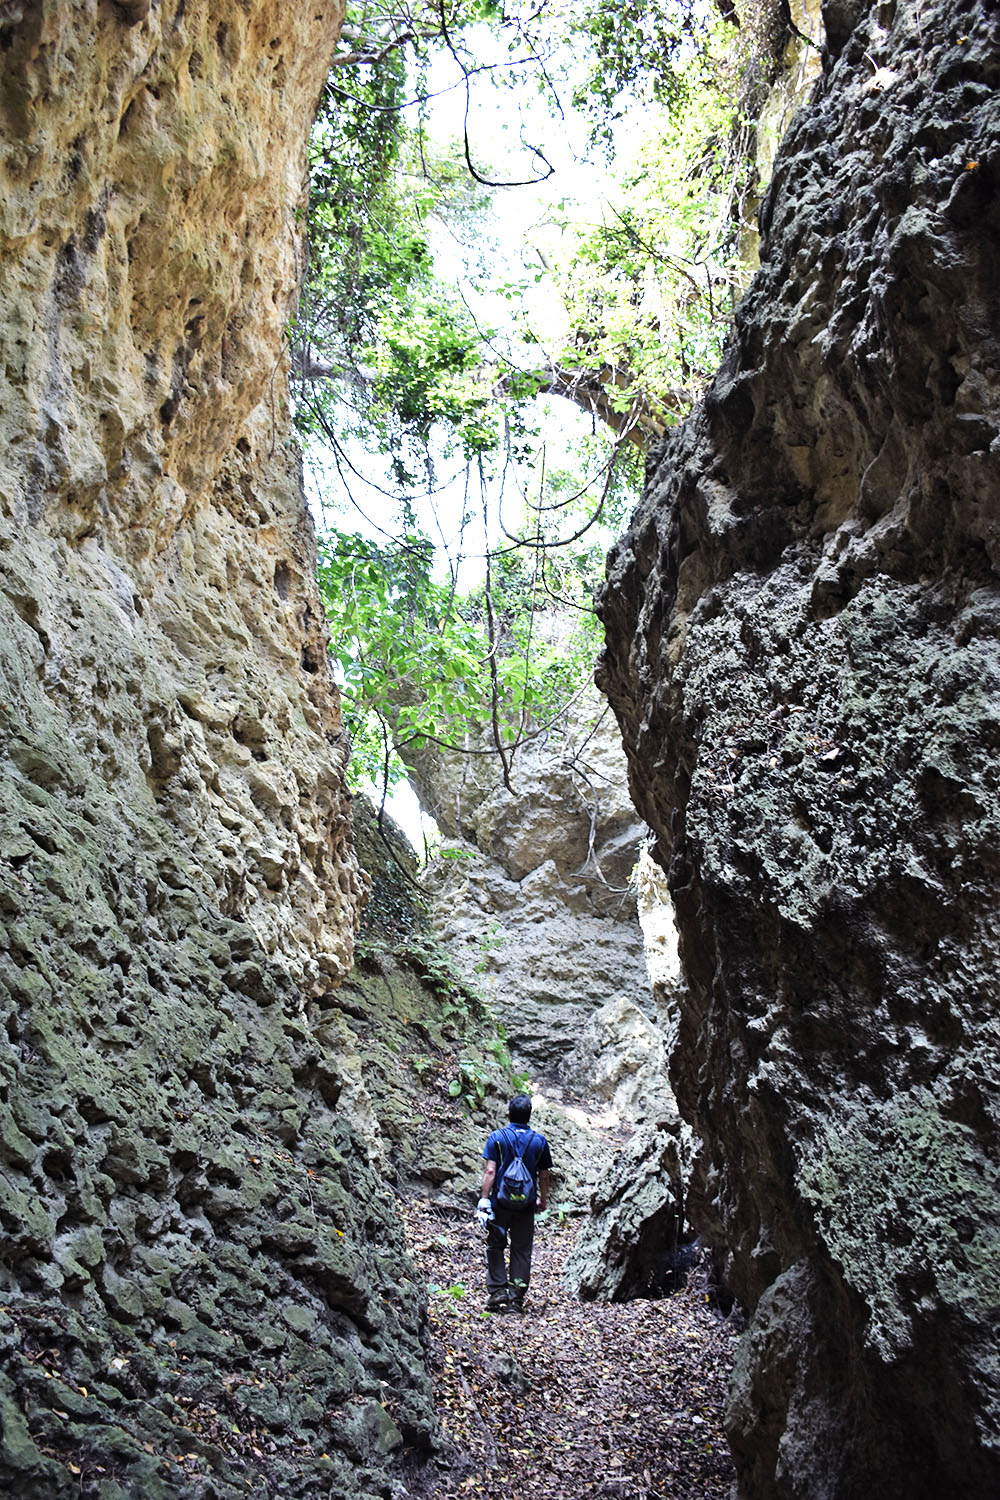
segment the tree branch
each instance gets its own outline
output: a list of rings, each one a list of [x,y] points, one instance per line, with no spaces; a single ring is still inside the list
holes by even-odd
[[[574,368],[548,362],[530,373],[535,393],[561,396],[602,420],[618,437],[628,440],[645,452],[664,434],[674,419],[686,414],[691,401],[683,391],[670,391],[662,398],[636,389],[634,376],[624,368],[607,364],[596,367]],[[505,374],[494,387],[494,395],[509,396],[516,394],[516,386],[525,376]],[[619,409],[615,396],[628,391],[636,391],[625,410]]]

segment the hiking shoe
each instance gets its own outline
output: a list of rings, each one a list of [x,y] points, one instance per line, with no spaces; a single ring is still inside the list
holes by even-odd
[[[523,1314],[525,1310],[524,1298],[512,1297],[508,1304],[508,1310],[518,1314]]]
[[[506,1293],[498,1293],[490,1296],[486,1305],[487,1311],[497,1313],[507,1312],[509,1305]]]

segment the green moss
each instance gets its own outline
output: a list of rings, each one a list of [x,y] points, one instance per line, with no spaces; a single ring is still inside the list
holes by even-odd
[[[942,1116],[934,1096],[917,1090],[889,1101],[860,1100],[822,1133],[815,1147],[804,1153],[799,1170],[800,1191],[813,1208],[830,1251],[869,1309],[869,1338],[888,1358],[895,1358],[912,1343],[912,1321],[926,1315],[923,1297],[929,1287],[973,1328],[990,1326],[999,1316],[997,1289],[1000,1285],[1000,1167],[985,1158],[971,1130]]]

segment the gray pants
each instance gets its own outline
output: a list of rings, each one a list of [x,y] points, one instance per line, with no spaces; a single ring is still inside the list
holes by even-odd
[[[494,1204],[494,1218],[488,1229],[486,1247],[487,1272],[486,1285],[490,1297],[506,1292],[520,1299],[524,1297],[529,1284],[534,1230],[534,1213]],[[505,1258],[505,1250],[509,1243],[509,1276]],[[506,1241],[502,1231],[507,1230]]]

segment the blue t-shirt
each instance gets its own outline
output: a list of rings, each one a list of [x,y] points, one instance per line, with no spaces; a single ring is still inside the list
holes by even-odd
[[[497,1163],[497,1170],[491,1197],[495,1198],[498,1185],[506,1166],[516,1155],[525,1136],[531,1137],[523,1151],[523,1160],[537,1183],[539,1171],[552,1168],[551,1152],[546,1138],[528,1125],[511,1123],[489,1135],[483,1151],[483,1159]]]

